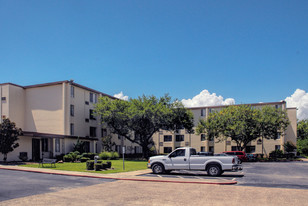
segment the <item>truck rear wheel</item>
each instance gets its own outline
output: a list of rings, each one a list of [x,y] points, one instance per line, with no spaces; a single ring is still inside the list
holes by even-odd
[[[160,174],[165,172],[164,166],[161,164],[157,163],[152,166],[152,170],[154,174]]]
[[[213,176],[219,176],[223,173],[222,172],[221,168],[217,165],[209,165],[207,169],[207,171],[208,175]]]

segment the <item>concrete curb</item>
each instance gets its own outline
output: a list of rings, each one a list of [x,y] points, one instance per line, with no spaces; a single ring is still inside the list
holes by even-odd
[[[224,179],[224,182],[210,182],[198,180],[199,181],[193,181],[173,180],[166,180],[154,179],[155,177],[150,179],[140,178],[131,178],[115,177],[101,176],[85,174],[62,173],[58,169],[56,172],[37,170],[32,170],[21,168],[9,168],[1,167],[0,165],[0,169],[7,170],[20,171],[38,173],[48,174],[59,175],[71,176],[80,177],[94,178],[109,179],[119,180],[134,181],[153,182],[175,183],[181,183],[198,184],[202,184],[221,185],[232,185],[237,184],[237,181],[225,181]]]

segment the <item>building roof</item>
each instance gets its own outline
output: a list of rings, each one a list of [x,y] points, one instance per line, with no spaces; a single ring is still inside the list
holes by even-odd
[[[59,81],[47,83],[31,85],[25,86],[21,86],[16,84],[10,83],[4,83],[0,84],[1,85],[11,85],[23,88],[24,89],[35,88],[49,86],[56,85],[60,84],[67,83],[80,88],[96,93],[100,94],[104,96],[108,96],[108,97],[113,99],[117,99],[117,98],[102,92],[92,89],[82,85],[76,83],[72,80],[65,80],[63,81]]]
[[[284,104],[287,102],[283,101],[279,101],[281,102],[275,102],[259,103],[243,104],[234,104],[237,105],[248,105],[255,106],[270,105]],[[230,106],[232,105],[220,105],[216,106],[212,106],[196,107],[187,107],[187,109],[192,109],[190,110],[198,109],[213,108],[221,108]]]

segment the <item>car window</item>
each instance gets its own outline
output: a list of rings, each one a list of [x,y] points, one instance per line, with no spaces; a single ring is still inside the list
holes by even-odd
[[[175,151],[168,156],[170,157],[176,157],[181,156],[185,156],[185,149],[179,149]]]
[[[180,149],[176,151],[176,156],[185,156],[185,149]]]
[[[195,149],[193,148],[191,148],[190,151],[190,155],[196,155],[197,153]]]
[[[236,155],[243,155],[243,153],[241,152],[236,152]]]
[[[226,154],[230,155],[234,155],[234,153],[232,152],[226,152]]]

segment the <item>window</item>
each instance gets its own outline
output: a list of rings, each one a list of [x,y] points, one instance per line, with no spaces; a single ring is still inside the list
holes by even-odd
[[[281,145],[275,145],[275,150],[280,150],[281,149]]]
[[[281,135],[280,137],[280,133],[277,133],[276,139],[280,139]]]
[[[238,151],[238,150],[237,146],[231,146],[231,151]]]
[[[199,151],[204,152],[205,152],[205,147],[203,146],[201,146],[201,150]]]
[[[90,102],[94,103],[93,102],[93,93],[90,93]]]
[[[60,139],[56,138],[55,141],[55,152],[60,152]]]
[[[191,157],[192,155],[196,155],[197,153],[195,149],[193,147],[192,149],[191,147],[190,152]]]
[[[107,136],[107,129],[102,129],[101,132],[101,136],[103,137]]]
[[[74,86],[71,86],[71,96],[73,99],[75,95],[74,94]]]
[[[73,116],[74,116],[74,105],[70,105],[70,115]]]
[[[90,127],[90,137],[96,137],[96,127]]]
[[[209,152],[215,153],[214,152],[214,146],[210,146],[209,148]]]
[[[91,108],[89,111],[89,116],[91,120],[96,120],[95,115],[94,117],[94,112]]]
[[[176,140],[177,142],[182,141],[184,141],[184,135],[176,135]]]
[[[205,116],[205,110],[203,109],[201,109],[201,116]]]
[[[172,147],[164,147],[164,153],[168,153],[172,152]]]
[[[71,123],[70,126],[70,135],[74,135],[74,124]]]
[[[93,103],[97,103],[97,94],[93,93],[90,93],[90,102]]]
[[[164,142],[171,142],[172,140],[172,135],[164,135]]]
[[[142,153],[142,147],[138,146],[135,146],[135,153],[138,154]]]
[[[185,156],[185,151],[187,150],[183,149],[179,149],[175,151],[168,156],[171,157],[176,157],[181,156]]]
[[[206,138],[205,134],[201,134],[201,141],[205,141],[206,139]]]
[[[48,152],[48,139],[46,138],[41,139],[42,141],[42,152]]]

